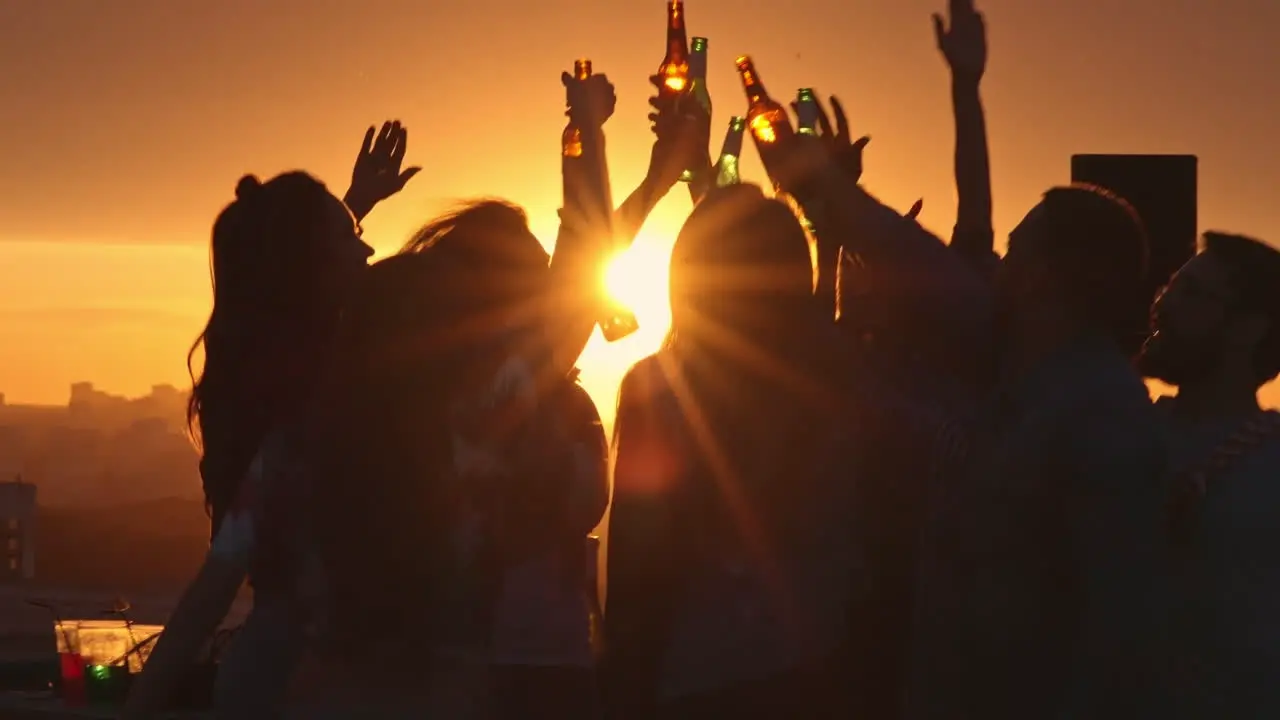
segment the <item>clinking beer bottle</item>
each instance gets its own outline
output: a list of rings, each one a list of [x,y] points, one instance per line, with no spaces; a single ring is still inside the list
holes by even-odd
[[[737,59],[736,63],[749,104],[746,120],[758,150],[767,165],[770,152],[782,142],[790,138],[793,134],[789,119],[783,106],[770,97],[760,79],[750,56],[742,56]]]
[[[730,121],[728,129],[716,167],[716,187],[722,187],[740,183],[739,168],[739,160],[741,153],[746,122],[742,116],[733,116]]]
[[[690,70],[688,44],[685,21],[683,0],[668,0],[667,45],[666,55],[659,69],[658,74],[662,80],[660,95],[672,98],[680,96],[687,90]]]
[[[571,118],[562,135],[562,149],[564,157],[577,158],[582,156],[582,141],[581,130]],[[591,77],[592,73],[592,64],[590,60],[585,58],[574,61],[574,75],[576,80],[583,81]]]
[[[815,136],[817,132],[819,109],[814,92],[811,88],[799,88],[796,102],[798,121],[798,133],[802,135]]]
[[[638,320],[632,311],[624,305],[608,297],[604,304],[604,312],[597,321],[605,341],[612,343],[627,337],[639,329]]]
[[[711,99],[706,86],[707,72],[707,61],[708,39],[704,37],[694,37],[692,41],[692,50],[689,63],[689,94],[700,106],[703,111],[710,117],[712,111]]]
[[[698,105],[700,110],[709,119],[712,115],[712,107],[711,100],[706,84],[708,39],[704,37],[693,37],[692,42],[692,51],[689,63],[689,82],[688,97],[692,98]],[[690,182],[695,178],[690,170],[685,170],[678,179],[682,182]]]

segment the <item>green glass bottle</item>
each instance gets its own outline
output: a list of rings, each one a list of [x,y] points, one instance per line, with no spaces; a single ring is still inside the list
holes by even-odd
[[[730,121],[719,158],[716,167],[716,187],[722,187],[740,183],[739,164],[746,124],[745,118],[738,116],[733,116]]]

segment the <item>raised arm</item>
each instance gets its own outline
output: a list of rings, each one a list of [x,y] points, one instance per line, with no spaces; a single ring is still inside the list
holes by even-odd
[[[818,142],[797,139],[778,161],[783,167],[769,171],[785,188],[792,187],[806,213],[824,218],[824,227],[818,231],[834,245],[857,257],[872,286],[877,289],[876,301],[884,305],[896,328],[920,351],[948,370],[967,374],[980,368],[982,350],[990,346],[992,327],[992,289],[986,281],[945,244],[914,221],[870,196],[840,168]]]
[[[832,307],[836,316],[840,314],[837,307],[837,279],[842,255],[841,234],[827,215],[823,203],[812,200],[805,205],[806,197],[797,196],[804,210],[817,248],[816,272],[817,276],[816,295],[822,307]],[[818,138],[831,157],[832,162],[855,184],[861,179],[863,165],[863,151],[871,139],[867,136],[853,139],[847,116],[839,99],[833,95],[829,100],[835,118],[834,125],[824,106],[815,98],[815,108],[817,112]],[[798,114],[800,109],[796,102],[791,102],[792,110]]]
[[[950,0],[948,24],[940,14],[934,14],[933,21],[938,46],[951,70],[951,89],[956,137],[954,168],[958,198],[957,217],[951,244],[952,248],[985,272],[990,272],[995,259],[992,219],[992,199],[986,122],[979,90],[987,59],[987,48],[984,17],[975,9],[973,0]]]
[[[615,215],[615,231],[619,244],[632,242],[650,213],[675,185],[686,167],[693,167],[693,181],[688,184],[691,198],[695,205],[714,182],[713,171],[707,151],[710,118],[694,103],[694,109],[687,112],[679,112],[658,94],[649,99],[654,112],[649,115],[655,137],[645,178],[618,209]],[[662,79],[652,75],[649,79],[654,88],[661,87]]]
[[[199,571],[184,592],[156,643],[143,672],[133,684],[121,716],[129,720],[141,720],[157,717],[167,709],[176,690],[190,672],[200,651],[226,616],[245,578],[255,544],[254,514],[247,507],[248,492],[242,491],[237,507],[227,514]],[[261,461],[257,460],[250,473],[261,474]],[[250,476],[244,483],[261,483],[257,476]]]
[[[567,373],[575,364],[591,335],[600,307],[599,277],[610,251],[613,238],[613,207],[608,171],[603,125],[612,114],[616,100],[613,87],[605,75],[595,75],[581,82],[567,73],[561,77],[568,90],[569,116],[580,131],[581,154],[562,153],[563,207],[560,212],[561,223],[551,264],[555,310],[558,321],[552,332],[553,366]]]

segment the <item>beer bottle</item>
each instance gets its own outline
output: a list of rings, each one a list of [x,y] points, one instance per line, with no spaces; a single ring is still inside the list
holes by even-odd
[[[688,87],[690,69],[688,43],[685,21],[683,0],[668,0],[667,45],[666,55],[657,73],[663,79],[659,95],[674,99],[685,93]]]
[[[711,99],[706,85],[707,75],[707,61],[708,39],[704,37],[694,37],[692,41],[692,51],[689,64],[690,70],[689,94],[693,97],[707,116],[711,116],[712,112]]]
[[[730,120],[728,129],[716,167],[716,187],[722,187],[740,183],[739,169],[739,160],[741,153],[746,122],[742,116],[734,116]]]
[[[769,153],[781,143],[794,135],[785,108],[770,97],[760,79],[750,56],[742,56],[737,59],[736,63],[749,103],[746,121],[758,149],[767,166]]]
[[[799,88],[797,95],[798,134],[816,137],[817,131],[819,109],[814,92],[811,88]]]
[[[562,149],[564,157],[575,158],[582,157],[582,141],[581,130],[571,118],[562,135]],[[574,75],[576,80],[584,81],[592,76],[592,64],[590,60],[584,58],[574,61]]]
[[[712,108],[711,99],[706,84],[708,39],[704,37],[693,37],[692,42],[692,51],[689,64],[690,70],[690,75],[688,95],[697,103],[700,109],[709,119],[712,115]],[[682,182],[692,182],[694,178],[693,171],[686,169],[678,179]]]

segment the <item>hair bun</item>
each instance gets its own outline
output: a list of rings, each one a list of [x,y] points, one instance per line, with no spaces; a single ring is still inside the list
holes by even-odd
[[[262,187],[261,181],[254,174],[247,174],[240,179],[236,186],[235,192],[237,200],[244,200],[255,195]]]

